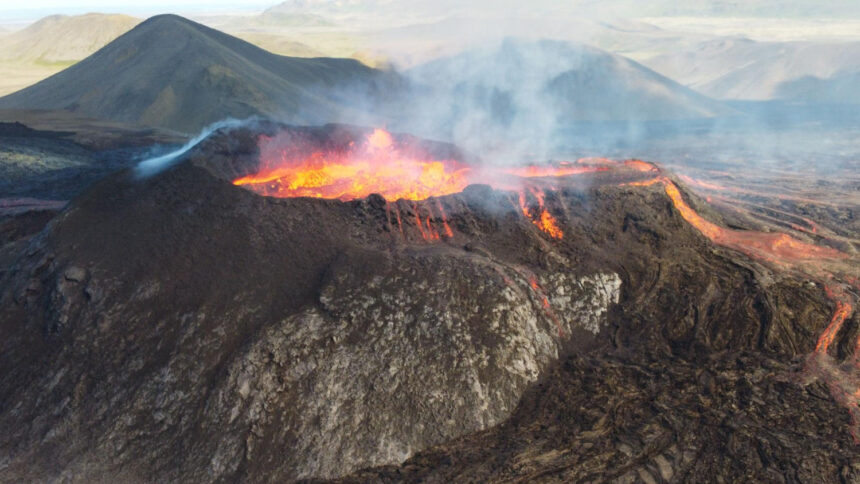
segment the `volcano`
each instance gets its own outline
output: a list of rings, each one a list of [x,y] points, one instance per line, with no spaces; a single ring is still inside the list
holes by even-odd
[[[95,118],[143,124],[191,133],[226,117],[243,118],[258,114],[287,117],[312,122],[327,120],[349,108],[343,99],[335,99],[331,93],[338,87],[371,96],[379,89],[398,82],[394,76],[365,66],[355,60],[322,58],[307,59],[277,56],[239,39],[175,15],[159,15],[146,20],[84,60],[39,83],[0,99],[0,108],[66,110]]]
[[[845,259],[839,249],[735,229],[659,166],[637,160],[584,159],[501,169],[451,145],[354,126],[293,127],[267,121],[221,129],[152,176],[128,169],[95,184],[33,238],[3,277],[0,354],[1,480],[258,481],[342,478],[348,480],[571,480],[613,475],[631,481],[710,474],[722,479],[851,479],[860,451],[852,436],[852,350],[859,325],[840,268]],[[421,192],[402,192],[397,183],[422,181]],[[344,184],[341,170],[351,170],[348,180],[368,180],[369,186]],[[810,260],[820,273],[803,272]]]

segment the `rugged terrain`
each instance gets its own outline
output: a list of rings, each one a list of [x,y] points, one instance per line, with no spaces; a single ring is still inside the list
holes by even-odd
[[[129,169],[97,183],[15,252],[0,283],[3,312],[0,316],[0,410],[1,480],[203,480],[288,481],[303,478],[337,478],[371,466],[406,464],[358,472],[354,480],[555,480],[619,478],[623,481],[665,479],[831,481],[854,479],[860,452],[852,439],[848,410],[836,404],[825,385],[804,378],[804,362],[835,310],[819,282],[773,269],[742,254],[716,245],[688,223],[660,186],[629,185],[655,176],[652,170],[616,169],[535,182],[564,237],[548,236],[515,203],[516,194],[476,184],[457,194],[419,202],[388,202],[377,195],[354,201],[263,197],[230,183],[258,167],[258,136],[298,128],[262,123],[215,133],[167,170],[145,179]],[[343,143],[364,132],[357,127],[299,128],[306,137]],[[859,323],[852,315],[834,344],[839,359],[849,354]],[[684,189],[682,196],[703,215],[724,224],[722,217]],[[428,151],[457,154],[450,146],[428,143]],[[427,231],[445,227],[452,233],[428,240]]]
[[[850,425],[848,413],[833,404],[824,385],[799,386],[800,360],[787,361],[744,350],[740,352],[706,352],[694,358],[674,358],[666,354],[592,356],[568,355],[547,374],[544,381],[528,390],[511,418],[499,426],[420,453],[402,465],[364,470],[338,482],[840,482],[851,483],[860,480],[860,453],[849,435],[838,428]]]

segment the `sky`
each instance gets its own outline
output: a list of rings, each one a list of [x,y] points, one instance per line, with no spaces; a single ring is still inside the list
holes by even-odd
[[[144,2],[137,0],[29,0],[23,2],[12,0],[0,0],[0,23],[10,23],[31,21],[53,14],[64,14],[71,15],[91,12],[110,13],[123,13],[143,17],[163,13],[193,13],[197,14],[212,13],[250,13],[259,12],[276,3],[278,0],[244,0],[240,2],[233,0],[148,0]]]
[[[532,8],[572,10],[588,16],[631,18],[688,16],[701,17],[785,17],[795,19],[826,18],[835,19],[860,18],[860,0],[686,0],[682,2],[670,0],[532,0],[528,2],[495,0],[286,0],[300,7],[343,4],[353,7],[385,4],[406,10],[432,11],[443,13],[455,9],[505,12],[509,6],[515,9]],[[257,13],[282,1],[280,0],[146,0],[15,0],[0,0],[0,24],[8,24],[30,22],[51,14],[79,14],[91,12],[123,13],[145,18],[160,13],[173,13],[191,15],[224,14],[229,13],[248,14]]]

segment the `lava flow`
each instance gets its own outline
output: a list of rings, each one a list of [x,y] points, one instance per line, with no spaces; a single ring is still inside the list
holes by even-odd
[[[770,233],[723,228],[703,218],[691,207],[685,201],[676,185],[664,175],[644,181],[630,183],[635,186],[645,186],[659,183],[663,185],[666,192],[683,218],[716,244],[731,248],[756,258],[763,259],[775,264],[783,266],[792,266],[804,261],[828,259],[845,259],[847,255],[835,249],[819,246],[801,241],[783,233]]]
[[[540,191],[531,187],[529,191],[539,203],[536,211],[532,210],[527,203],[525,190],[520,190],[518,194],[518,204],[525,217],[531,220],[533,224],[552,237],[558,239],[563,238],[563,231],[560,229],[556,220],[548,211],[545,207],[544,198],[544,194]]]

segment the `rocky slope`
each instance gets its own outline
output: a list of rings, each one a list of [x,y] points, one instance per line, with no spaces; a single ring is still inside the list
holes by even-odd
[[[302,198],[266,198],[229,183],[257,165],[257,135],[289,128],[267,124],[216,133],[168,170],[143,180],[129,170],[104,180],[70,205],[22,250],[3,277],[0,355],[1,480],[270,481],[341,477],[364,467],[400,463],[418,453],[404,468],[366,471],[356,477],[389,479],[592,478],[610,469],[614,476],[684,476],[702,469],[730,479],[740,475],[740,463],[725,467],[727,459],[753,448],[766,469],[756,476],[802,479],[811,464],[825,477],[847,472],[858,455],[846,426],[847,416],[821,389],[782,381],[787,361],[811,351],[832,310],[820,286],[777,273],[732,251],[716,247],[683,219],[662,189],[624,185],[644,174],[625,169],[569,178],[545,191],[545,204],[566,234],[561,240],[547,236],[511,200],[511,193],[479,185],[437,200],[387,202],[378,195],[350,202]],[[306,130],[323,139],[350,137],[351,131],[330,127]],[[427,241],[425,227],[449,224],[453,235]],[[401,232],[391,220],[402,215]]]

